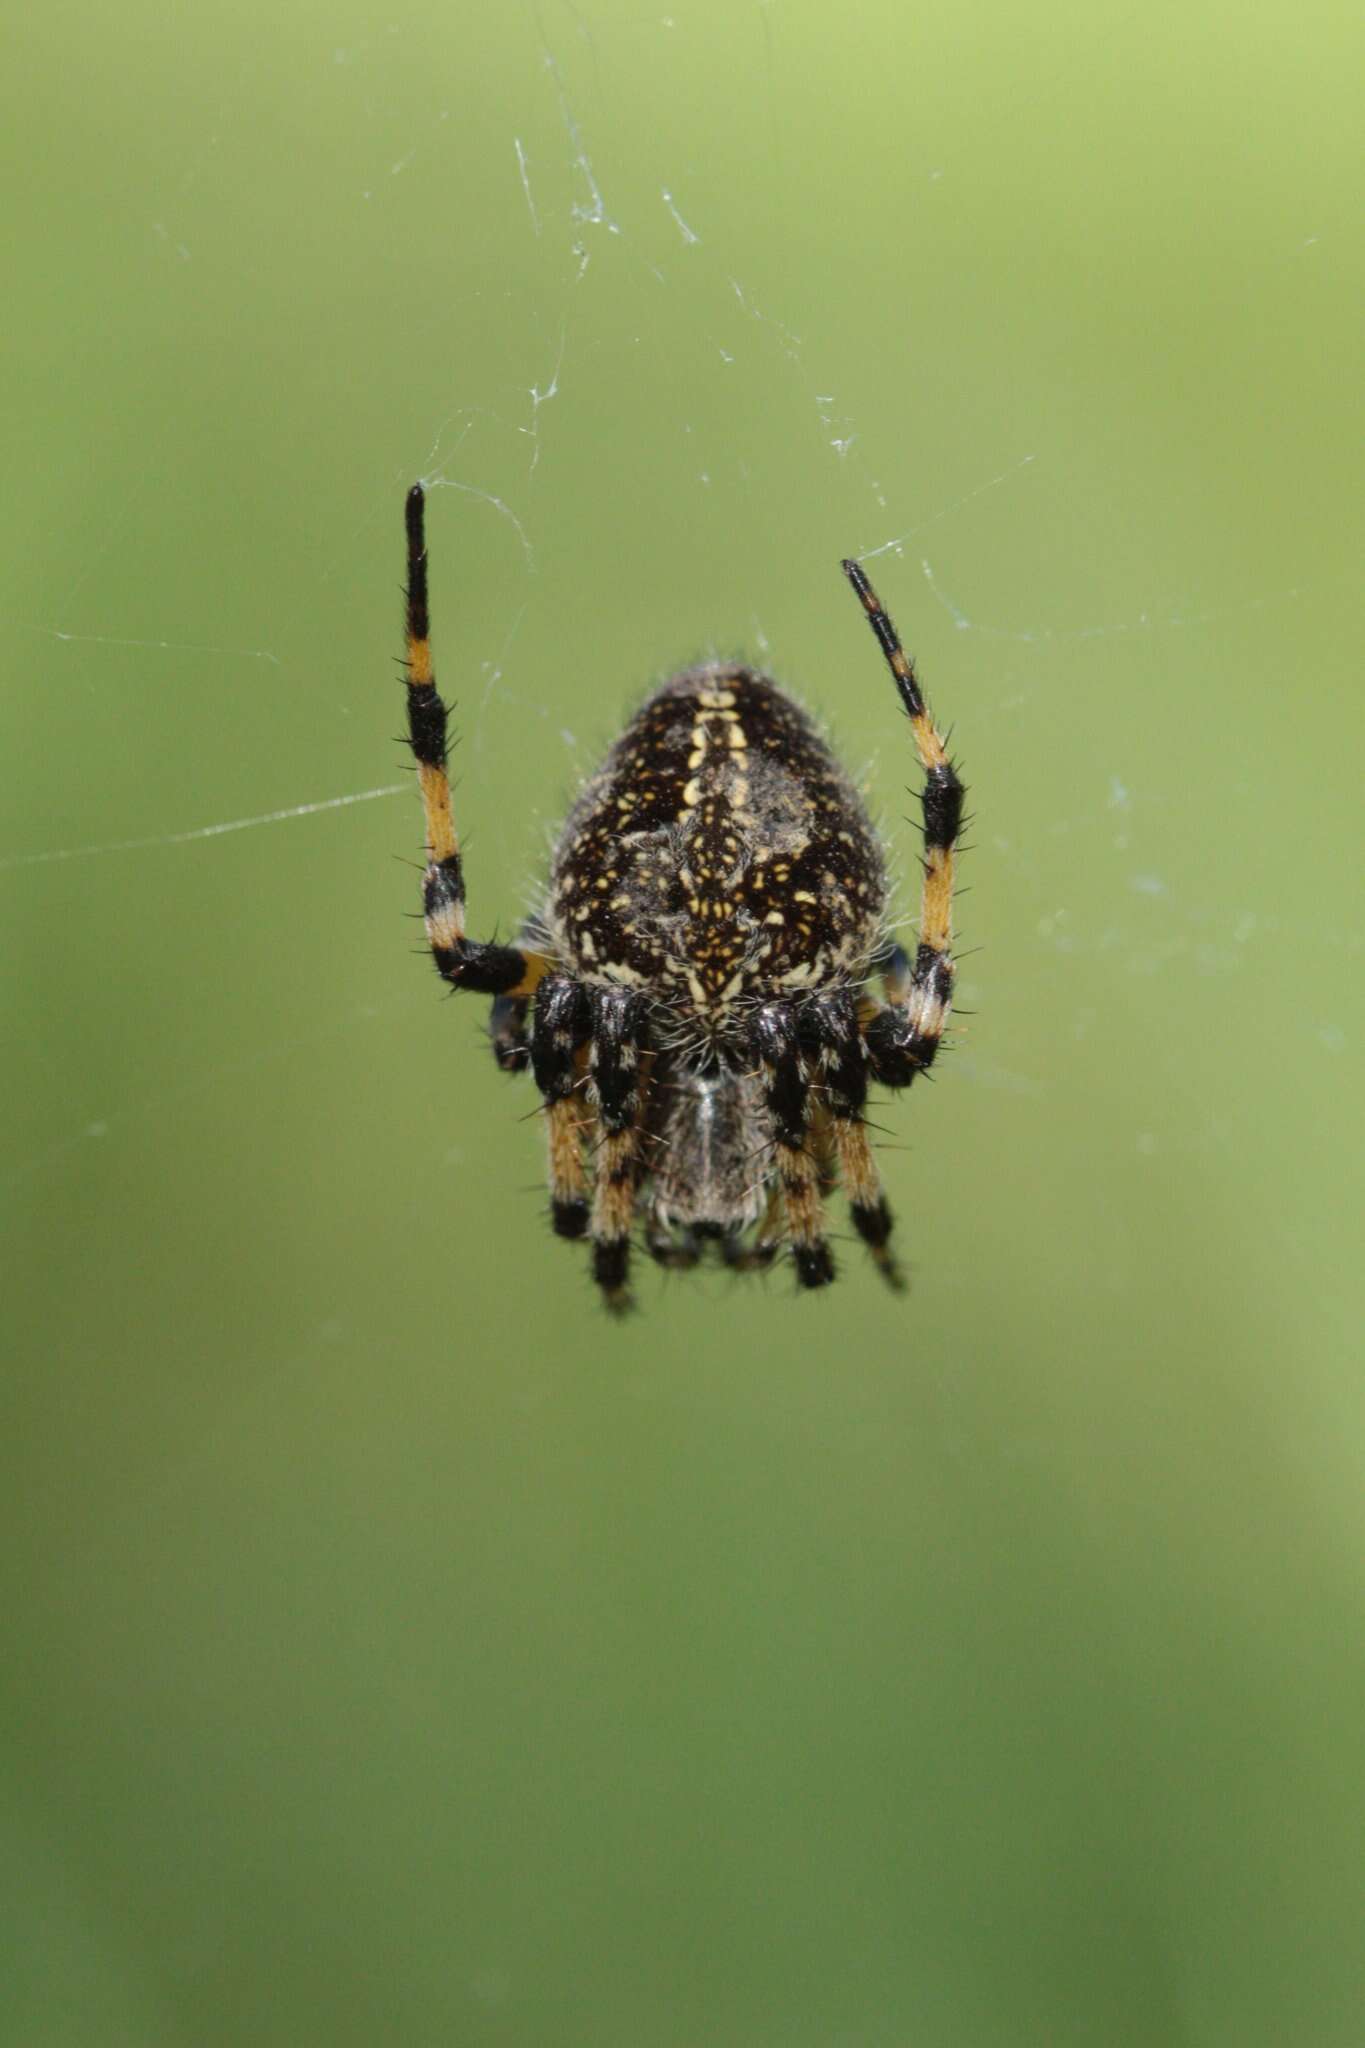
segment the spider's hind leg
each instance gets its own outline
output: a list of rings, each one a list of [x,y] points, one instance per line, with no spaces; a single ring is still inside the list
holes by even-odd
[[[551,964],[541,953],[472,940],[465,930],[465,884],[463,860],[454,820],[448,769],[448,710],[436,687],[431,646],[423,490],[415,484],[407,496],[406,683],[408,735],[423,805],[427,856],[423,878],[423,914],[428,941],[437,970],[449,986],[500,997],[527,998]]]
[[[898,690],[925,779],[921,796],[924,847],[918,947],[912,964],[895,948],[887,974],[887,1005],[869,1007],[862,1028],[872,1078],[895,1089],[907,1086],[933,1062],[951,1012],[954,981],[952,949],[952,906],[957,848],[962,822],[965,788],[929,711],[916,674],[892,621],[858,563],[850,558],[842,566],[860,600]]]

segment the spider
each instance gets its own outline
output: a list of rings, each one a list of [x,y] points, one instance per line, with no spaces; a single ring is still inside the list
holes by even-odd
[[[423,919],[436,970],[451,987],[492,996],[491,1047],[503,1071],[531,1070],[544,1105],[552,1229],[563,1238],[590,1238],[593,1277],[608,1308],[628,1307],[630,1250],[637,1223],[648,1255],[664,1266],[693,1267],[710,1250],[737,1271],[768,1267],[786,1243],[801,1288],[824,1287],[836,1273],[824,1226],[824,1198],[841,1178],[856,1229],[888,1283],[902,1284],[890,1247],[892,1224],[863,1118],[869,1082],[901,1090],[934,1062],[952,1002],[951,903],[964,791],[893,625],[856,560],[841,563],[891,670],[925,776],[920,938],[913,958],[884,935],[887,888],[882,848],[858,793],[809,719],[770,677],[740,663],[713,662],[677,673],[646,700],[582,790],[561,829],[541,907],[508,946],[466,936],[464,875],[447,774],[447,709],[436,689],[430,644],[423,488],[407,494],[406,674],[409,733],[426,819]]]

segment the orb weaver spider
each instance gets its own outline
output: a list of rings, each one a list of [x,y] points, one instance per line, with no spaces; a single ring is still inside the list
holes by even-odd
[[[638,1224],[646,1252],[663,1266],[693,1267],[709,1248],[736,1271],[768,1267],[786,1242],[801,1287],[824,1287],[836,1274],[824,1224],[824,1198],[841,1179],[855,1228],[887,1281],[901,1284],[890,1248],[892,1220],[872,1154],[864,1114],[869,1082],[901,1090],[933,1064],[952,1006],[951,908],[964,790],[891,620],[856,560],[842,563],[892,674],[921,764],[924,853],[919,941],[913,958],[884,934],[888,888],[882,847],[859,794],[812,723],[771,677],[740,663],[713,662],[677,673],[646,699],[577,798],[558,836],[543,901],[511,946],[473,940],[465,932],[465,881],[447,770],[447,709],[436,688],[431,651],[423,489],[407,493],[406,673],[409,733],[426,819],[423,919],[436,970],[451,987],[492,996],[492,1051],[504,1072],[530,1068],[544,1105],[552,1227],[560,1237],[590,1239],[593,1277],[608,1307],[627,1307],[630,1248]]]

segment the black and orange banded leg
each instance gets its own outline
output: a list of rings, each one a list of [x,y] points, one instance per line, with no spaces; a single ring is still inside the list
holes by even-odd
[[[898,1290],[904,1286],[902,1273],[888,1246],[894,1224],[869,1141],[864,1114],[867,1084],[867,1065],[860,1029],[857,999],[851,991],[840,991],[815,997],[802,1017],[802,1028],[812,1047],[812,1055],[823,1084],[836,1157],[854,1225],[887,1284]]]
[[[464,930],[465,895],[462,862],[453,816],[448,771],[447,709],[436,688],[431,654],[424,518],[424,492],[414,484],[406,500],[407,572],[406,613],[406,651],[409,742],[416,764],[425,817],[427,860],[423,882],[423,909],[427,936],[438,972],[453,987],[501,997],[522,998],[531,995],[550,964],[537,953],[470,940]]]
[[[926,777],[922,796],[924,851],[919,944],[908,976],[888,976],[888,1004],[869,1007],[862,1023],[869,1067],[874,1079],[893,1088],[904,1087],[933,1062],[951,1011],[954,977],[951,918],[956,848],[961,829],[964,788],[931,717],[914,670],[892,622],[857,562],[845,559],[842,567],[863,605],[910,720],[913,739]]]
[[[799,1281],[806,1288],[828,1285],[836,1275],[833,1259],[825,1234],[818,1165],[811,1142],[809,1089],[798,1033],[796,1010],[790,1003],[775,1000],[758,1009],[753,1024],[754,1048],[761,1066],[765,1098],[773,1129],[773,1161]]]
[[[581,985],[569,977],[552,972],[541,979],[535,995],[530,1050],[535,1080],[545,1104],[552,1227],[559,1237],[581,1238],[589,1226],[589,1192],[583,1145],[587,1111],[579,1089],[579,1055],[588,1042],[592,1022],[587,997]]]
[[[590,1230],[593,1248],[593,1276],[609,1309],[622,1310],[630,1305],[628,1286],[630,1243],[640,1172],[640,1127],[643,1103],[641,1059],[645,1036],[645,1004],[640,996],[624,989],[594,987],[588,992],[592,1021],[589,1061],[590,1088],[600,1134],[595,1155],[594,1183]]]

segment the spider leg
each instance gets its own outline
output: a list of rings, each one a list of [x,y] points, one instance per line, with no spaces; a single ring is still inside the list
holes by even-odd
[[[890,618],[857,562],[844,560],[842,567],[863,605],[909,716],[913,740],[926,777],[923,791],[924,851],[919,944],[908,977],[897,969],[893,953],[886,1006],[867,1008],[863,1028],[869,1066],[875,1080],[892,1087],[904,1087],[932,1063],[950,1014],[954,976],[951,948],[951,913],[956,845],[961,829],[964,789],[929,712],[916,676]]]
[[[451,986],[515,999],[530,995],[550,966],[544,954],[470,940],[464,926],[465,895],[462,862],[453,816],[448,772],[447,709],[435,686],[430,643],[423,490],[414,484],[406,500],[407,567],[406,616],[406,667],[409,743],[415,760],[424,809],[427,855],[423,886],[423,907],[428,940],[438,972]]]
[[[628,1282],[629,1251],[640,1159],[640,1124],[643,1096],[640,1072],[640,1057],[645,1031],[645,1005],[640,996],[624,989],[595,987],[588,993],[593,1013],[589,1063],[590,1086],[601,1134],[596,1157],[591,1227],[594,1278],[608,1307],[617,1311],[629,1306]]]
[[[827,1200],[834,1192],[838,1184],[836,1141],[830,1107],[817,1090],[812,1102],[809,1126],[809,1146],[816,1164],[818,1189],[822,1200]]]
[[[824,1286],[834,1279],[834,1263],[825,1235],[817,1162],[808,1141],[810,1118],[809,1090],[797,1033],[796,1014],[792,1004],[776,1000],[762,1006],[756,1013],[753,1028],[755,1049],[762,1068],[765,1101],[773,1126],[774,1160],[800,1284],[806,1287]]]
[[[536,1082],[545,1103],[552,1226],[557,1235],[569,1238],[582,1237],[589,1224],[588,1184],[583,1155],[584,1116],[574,1094],[578,1076],[578,1053],[588,1040],[591,1021],[588,1000],[581,985],[567,976],[552,973],[542,980],[536,992],[531,1041],[531,1058]]]
[[[868,1068],[860,1033],[857,1000],[851,992],[843,991],[814,998],[802,1017],[803,1028],[811,1040],[825,1087],[832,1140],[853,1223],[887,1283],[898,1291],[905,1283],[888,1245],[894,1221],[884,1195],[864,1120]]]

